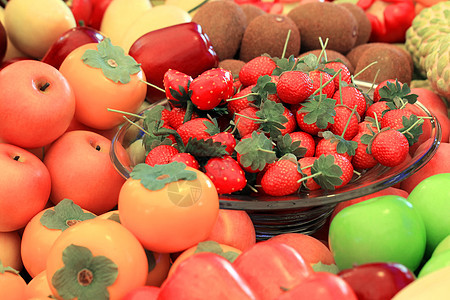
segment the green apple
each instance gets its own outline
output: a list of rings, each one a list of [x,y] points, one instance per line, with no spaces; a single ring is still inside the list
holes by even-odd
[[[420,271],[418,275],[418,279],[445,267],[450,266],[450,250],[448,250],[435,255],[433,255],[424,265]]]
[[[434,256],[439,254],[445,251],[446,251],[450,250],[450,235],[449,235],[441,241],[434,250],[432,256]]]
[[[439,243],[450,234],[450,173],[441,173],[439,174],[433,175],[423,180],[413,189],[408,197],[408,200],[421,215],[425,225],[427,237],[426,255],[430,255]]]
[[[339,270],[347,269],[357,265],[372,262],[390,262],[402,264],[412,271],[418,267],[423,257],[426,244],[426,233],[424,224],[418,211],[402,196],[388,195],[370,199],[345,208],[336,215],[330,224],[329,235],[329,244]]]

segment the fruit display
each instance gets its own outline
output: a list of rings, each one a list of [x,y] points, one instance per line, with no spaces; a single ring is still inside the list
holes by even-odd
[[[0,2],[0,172],[0,299],[70,299],[87,300],[190,299],[447,299],[450,259],[450,192],[448,82],[448,2],[421,0],[372,1],[262,0],[72,0],[9,0]]]

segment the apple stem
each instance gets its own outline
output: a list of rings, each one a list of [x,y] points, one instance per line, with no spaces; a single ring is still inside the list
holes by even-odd
[[[99,145],[98,145],[94,148],[98,151],[100,151],[100,149],[101,149]]]
[[[14,159],[16,161],[17,161],[21,158],[19,157],[21,156],[18,155],[14,156],[13,160]]]
[[[43,92],[44,91],[50,86],[50,83],[47,82],[38,89]]]

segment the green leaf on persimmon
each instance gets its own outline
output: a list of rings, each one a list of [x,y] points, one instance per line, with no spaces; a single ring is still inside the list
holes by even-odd
[[[18,275],[19,273],[19,271],[9,266],[4,266],[1,260],[0,261],[0,274],[5,274],[3,273],[8,272]]]
[[[133,57],[126,55],[121,47],[112,45],[110,38],[106,38],[97,45],[97,50],[89,49],[85,51],[81,58],[84,63],[89,66],[100,69],[106,77],[116,83],[121,82],[122,84],[126,84],[131,81],[131,75],[135,74],[141,71],[140,65],[135,61]]]
[[[77,223],[85,220],[92,219],[96,217],[94,214],[85,212],[79,206],[69,199],[64,199],[52,208],[45,211],[39,220],[41,224],[49,229],[52,229],[64,231],[71,226]]]

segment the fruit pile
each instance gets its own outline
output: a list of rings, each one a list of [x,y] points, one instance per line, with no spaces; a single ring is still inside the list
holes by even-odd
[[[285,14],[264,14],[251,25],[249,14],[252,5],[238,5],[238,1],[211,1],[194,10],[182,9],[202,0],[169,0],[159,6],[146,0],[76,0],[66,3],[59,0],[9,0],[0,11],[0,55],[3,59],[0,74],[0,299],[303,299],[412,299],[417,298],[446,299],[450,277],[449,158],[449,122],[445,101],[430,89],[411,88],[413,62],[399,47],[385,43],[367,43],[368,29],[351,17],[359,11],[348,4],[299,4],[290,11],[295,23]],[[246,194],[256,200],[260,194],[277,199],[305,190],[324,190],[330,194],[367,170],[392,170],[411,166],[410,159],[421,156],[430,144],[429,137],[436,135],[434,154],[426,165],[393,187],[337,204],[323,227],[310,235],[294,232],[291,226],[264,241],[257,238],[257,223],[247,211],[220,208],[221,196]],[[123,178],[110,154],[116,132],[126,126],[139,137],[129,148],[117,143],[115,155],[132,167],[129,178]],[[345,18],[334,18],[336,26],[311,26],[301,30],[299,19],[317,20],[311,12],[324,5],[323,17],[330,18],[341,12]],[[255,37],[266,36],[279,53],[257,49]],[[442,135],[433,132],[432,121],[416,103],[420,101],[439,121]],[[283,223],[284,213],[267,211],[277,222]],[[210,18],[217,16],[216,4],[227,8],[221,18]],[[363,89],[357,79],[378,83]],[[438,63],[429,68],[445,78]],[[330,36],[317,32],[321,27],[335,32]],[[254,33],[268,24],[267,35]],[[255,1],[275,12],[276,6]],[[241,62],[238,55],[250,55],[251,50],[257,51]],[[301,215],[310,215],[312,210],[301,208]],[[438,42],[427,39],[426,44],[436,46]],[[358,23],[357,37],[353,35],[354,24]],[[234,24],[222,23],[234,18]],[[82,20],[87,26],[75,25]],[[309,33],[320,34],[308,39]]]

